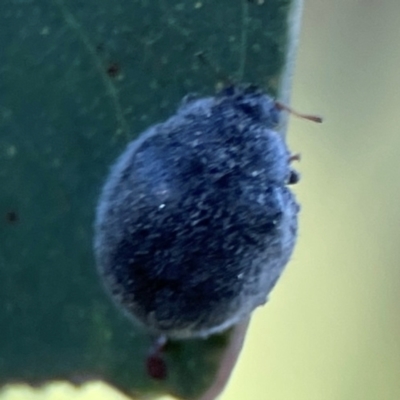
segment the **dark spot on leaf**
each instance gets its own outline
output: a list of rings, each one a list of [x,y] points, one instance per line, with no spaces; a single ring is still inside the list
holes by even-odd
[[[161,356],[160,354],[153,354],[149,355],[146,361],[147,372],[150,377],[157,380],[165,380],[167,376],[167,369],[165,361]]]
[[[103,42],[102,42],[98,44],[97,43],[96,49],[98,52],[102,52],[103,51],[105,47]]]
[[[17,213],[15,211],[11,210],[7,212],[5,217],[7,222],[11,224],[17,223],[19,218]]]
[[[110,64],[109,64],[106,70],[108,76],[114,78],[119,75],[120,71],[120,67],[118,63],[112,63]]]

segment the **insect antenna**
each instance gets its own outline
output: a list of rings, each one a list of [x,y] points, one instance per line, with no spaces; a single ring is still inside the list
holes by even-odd
[[[318,123],[322,123],[324,119],[320,116],[300,113],[294,110],[288,106],[276,100],[275,104],[278,109],[286,111],[295,116],[304,119],[312,121]]]

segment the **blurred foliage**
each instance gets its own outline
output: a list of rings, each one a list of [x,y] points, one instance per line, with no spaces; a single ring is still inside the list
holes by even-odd
[[[240,0],[185,2],[134,0],[89,0],[85,1],[49,0],[2,0],[0,6],[0,213],[3,217],[0,229],[0,385],[15,381],[39,384],[56,378],[78,383],[91,379],[105,379],[127,393],[169,392],[187,398],[195,398],[207,388],[215,377],[221,356],[230,342],[230,332],[204,341],[188,341],[170,344],[166,351],[169,374],[167,381],[154,382],[145,373],[144,364],[152,339],[142,332],[136,331],[129,321],[117,311],[103,292],[91,258],[92,223],[97,196],[108,167],[128,141],[149,125],[161,120],[174,111],[179,100],[189,92],[212,93],[220,76],[194,56],[202,50],[214,66],[228,78],[260,84],[274,95],[279,95],[285,81],[287,94],[290,71],[286,64],[288,52],[294,58],[293,46],[288,46],[289,36],[287,21],[291,0],[252,1]]]

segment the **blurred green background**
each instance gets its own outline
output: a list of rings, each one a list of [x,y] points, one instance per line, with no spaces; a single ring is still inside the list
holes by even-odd
[[[292,106],[300,111],[318,113],[326,117],[323,126],[291,118],[288,140],[292,151],[302,153],[302,160],[298,167],[302,174],[302,181],[295,189],[302,207],[299,243],[293,258],[267,306],[255,312],[242,354],[221,400],[258,399],[289,400],[400,399],[400,276],[398,239],[400,235],[400,179],[396,176],[400,169],[400,44],[400,2],[396,0],[306,0],[292,99]],[[62,387],[51,397],[59,399],[78,399],[77,393]],[[85,392],[82,397],[113,398],[109,391]],[[19,395],[8,391],[5,398],[10,399]]]

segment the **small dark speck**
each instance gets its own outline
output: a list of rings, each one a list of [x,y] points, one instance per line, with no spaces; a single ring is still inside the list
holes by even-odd
[[[167,368],[165,362],[161,356],[159,355],[150,355],[147,359],[146,363],[147,368],[147,372],[150,377],[156,380],[165,380],[167,376]]]
[[[5,216],[7,222],[11,224],[18,222],[18,214],[14,211],[8,211]]]
[[[105,48],[104,43],[100,43],[96,46],[96,50],[99,52],[102,52],[104,49]]]
[[[120,72],[120,68],[119,64],[115,63],[110,63],[112,64],[109,64],[106,70],[108,76],[109,76],[113,78],[117,76]]]

